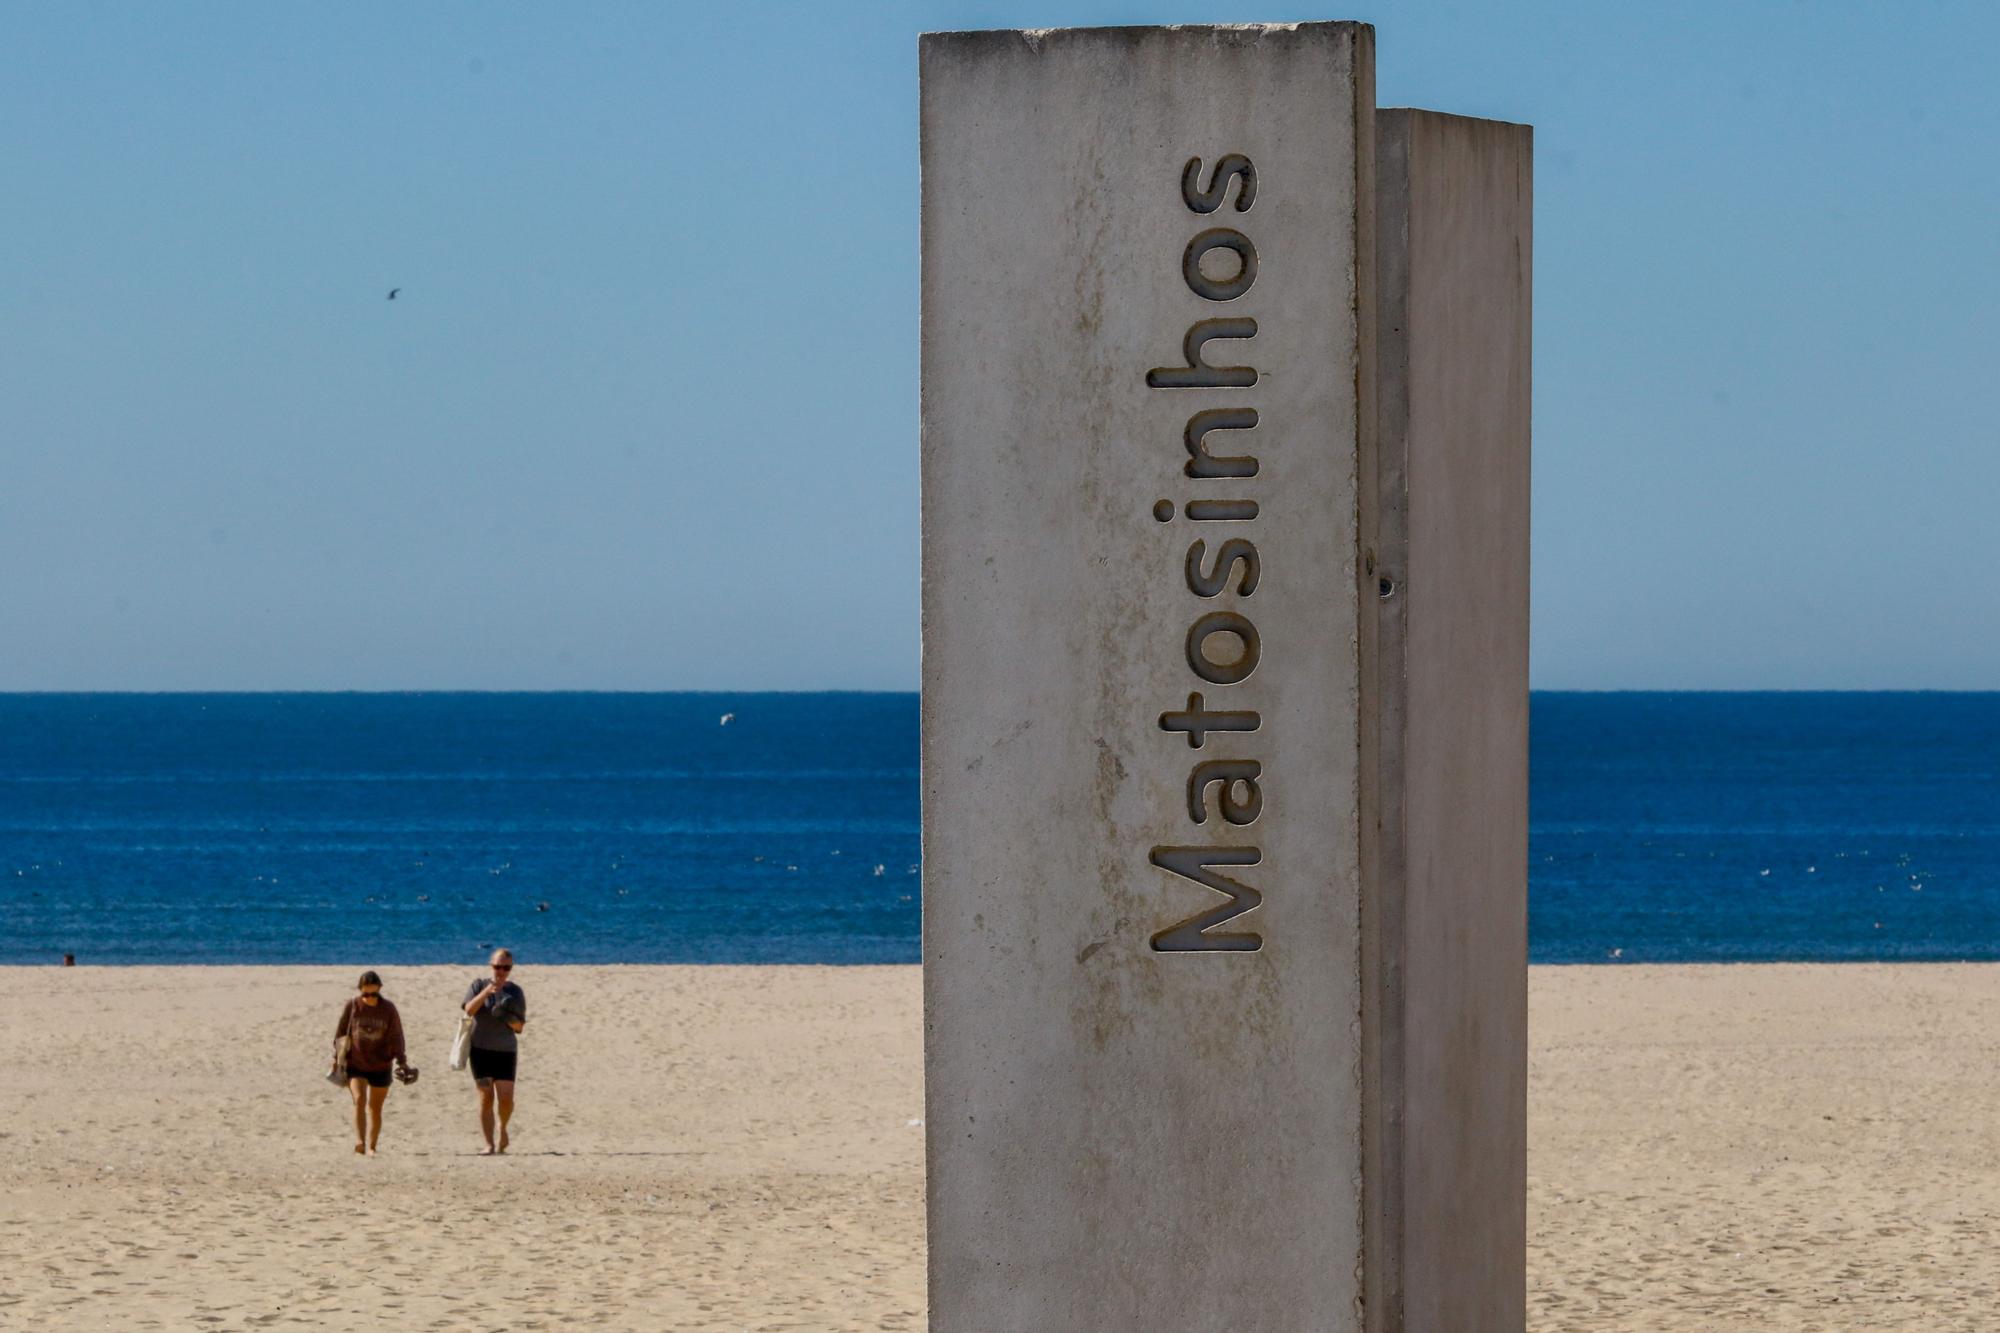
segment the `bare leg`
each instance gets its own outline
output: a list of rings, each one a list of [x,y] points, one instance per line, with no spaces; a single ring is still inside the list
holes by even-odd
[[[386,1087],[376,1087],[370,1086],[368,1103],[371,1116],[371,1122],[368,1139],[368,1147],[371,1154],[377,1150],[381,1130],[382,1110],[390,1089]]]
[[[495,1129],[494,1086],[491,1081],[482,1081],[477,1086],[481,1127],[486,1146],[485,1153],[492,1154],[495,1150]]]
[[[497,1152],[504,1153],[509,1145],[507,1126],[513,1112],[514,1100],[514,1082],[510,1080],[502,1081],[496,1080],[494,1085],[498,1106],[499,1132]]]
[[[365,1154],[366,1130],[366,1109],[369,1086],[364,1078],[349,1078],[348,1086],[353,1103],[353,1117],[355,1140],[353,1151],[357,1154]]]

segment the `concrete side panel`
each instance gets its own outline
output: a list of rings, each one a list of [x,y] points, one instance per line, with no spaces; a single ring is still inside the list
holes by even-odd
[[[1395,621],[1385,639],[1400,656],[1400,699],[1390,690],[1381,713],[1394,738],[1383,758],[1383,800],[1400,808],[1401,842],[1378,886],[1386,927],[1374,937],[1386,955],[1381,1089],[1393,1110],[1384,1120],[1389,1177],[1369,1210],[1388,1262],[1371,1264],[1371,1278],[1385,1281],[1381,1329],[1428,1333],[1525,1328],[1527,787],[1532,132],[1529,127],[1412,110],[1378,114],[1380,325],[1385,576],[1399,585],[1381,613]]]
[[[931,1327],[942,1332],[1195,1329],[1350,1330],[1359,1327],[1361,1166],[1356,468],[1364,425],[1364,330],[1373,207],[1371,33],[1355,24],[932,35],[921,43],[923,144],[924,920]],[[1230,779],[1189,786],[1205,762],[1235,765]],[[1187,716],[1197,693],[1209,718],[1198,748]]]

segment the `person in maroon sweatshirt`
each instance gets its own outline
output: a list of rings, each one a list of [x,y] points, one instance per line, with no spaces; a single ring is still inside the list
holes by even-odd
[[[354,1103],[355,1154],[374,1153],[380,1140],[382,1113],[395,1067],[402,1065],[404,1082],[414,1075],[407,1065],[404,1035],[397,1007],[381,994],[382,980],[373,970],[362,973],[358,982],[358,995],[343,1007],[334,1035],[336,1046],[342,1036],[349,1038],[347,1061],[348,1088]]]

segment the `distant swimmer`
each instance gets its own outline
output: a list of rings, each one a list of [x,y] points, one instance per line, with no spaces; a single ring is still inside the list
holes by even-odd
[[[396,1006],[381,995],[382,981],[373,970],[363,972],[357,983],[358,995],[343,1007],[334,1036],[336,1073],[343,1073],[353,1101],[355,1154],[374,1154],[379,1144],[383,1108],[391,1085],[391,1076],[407,1084],[415,1081],[418,1071],[407,1064],[403,1030]]]
[[[398,287],[390,290],[386,299],[392,301],[396,299],[401,289]]]
[[[511,979],[514,958],[509,950],[499,949],[490,957],[491,980],[474,978],[462,1002],[462,1010],[476,1021],[470,1043],[469,1061],[478,1091],[480,1121],[487,1155],[505,1153],[509,1143],[508,1126],[513,1110],[519,1034],[524,1029],[526,1014],[525,994]]]

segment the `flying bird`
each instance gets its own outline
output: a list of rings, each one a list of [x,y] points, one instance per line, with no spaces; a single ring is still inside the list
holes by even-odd
[[[391,289],[391,290],[388,294],[387,299],[392,301],[396,299],[397,295],[400,291],[400,287]]]

